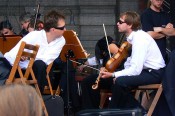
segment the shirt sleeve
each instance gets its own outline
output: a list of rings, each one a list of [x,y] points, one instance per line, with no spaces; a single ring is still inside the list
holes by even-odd
[[[145,60],[146,55],[147,51],[147,44],[146,46],[144,41],[139,41],[140,38],[137,36],[133,42],[132,47],[132,52],[131,57],[128,57],[127,60],[124,65],[125,69],[122,70],[114,73],[115,75],[115,77],[126,76],[139,75],[141,72],[142,71]]]

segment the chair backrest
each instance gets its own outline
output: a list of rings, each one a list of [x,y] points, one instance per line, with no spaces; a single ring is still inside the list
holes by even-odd
[[[26,84],[30,84],[34,85],[37,92],[41,98],[44,112],[45,114],[45,116],[49,116],[48,115],[44,102],[42,98],[42,96],[40,92],[40,89],[39,89],[37,81],[32,68],[34,62],[39,49],[39,45],[35,45],[27,44],[27,43],[22,41],[18,52],[14,63],[12,68],[8,79],[7,79],[5,84],[19,83]],[[23,58],[27,60],[29,60],[29,61],[28,65],[24,74],[23,73],[19,64],[21,60],[21,58]],[[15,75],[16,71],[20,72],[19,73],[20,78],[16,78]],[[31,75],[31,78],[33,79],[28,80],[29,75]]]
[[[52,96],[55,95],[59,95],[60,93],[60,88],[58,84],[56,91],[55,89],[54,91],[52,85],[49,74],[52,68],[53,62],[51,63],[47,66],[46,72],[47,74],[46,73],[46,77],[48,84],[48,86],[45,86],[44,90],[44,94],[51,94]],[[56,70],[59,72],[60,72],[60,70]]]
[[[34,62],[39,48],[39,45],[34,45],[28,44],[24,42],[21,42],[21,45],[18,52],[13,66],[10,73],[9,77],[6,82],[6,84],[8,83],[12,83],[14,80],[16,71],[18,71],[20,76],[20,78],[26,78],[27,81],[28,78],[30,73],[33,78],[34,74],[32,68]],[[20,62],[22,57],[29,60],[29,62],[24,75],[23,74],[21,69],[19,65]],[[35,80],[35,77],[34,78]]]

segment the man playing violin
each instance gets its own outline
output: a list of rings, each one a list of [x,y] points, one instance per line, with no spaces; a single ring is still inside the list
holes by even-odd
[[[112,91],[112,97],[111,101],[109,105],[109,108],[134,108],[138,107],[142,108],[141,106],[131,93],[131,89],[141,85],[152,84],[160,83],[161,81],[161,77],[164,72],[165,63],[161,53],[156,43],[152,37],[148,34],[145,32],[141,30],[141,25],[140,18],[138,14],[134,12],[125,12],[120,15],[120,19],[117,23],[118,31],[126,34],[127,40],[132,46],[132,49],[131,56],[127,58],[127,59],[124,64],[124,69],[111,73],[112,72],[107,72],[102,70],[100,71],[101,79],[102,80],[107,79],[102,83],[108,82],[108,84],[104,85],[109,85],[108,86],[109,89],[111,85]],[[99,90],[92,90],[94,95],[95,94],[99,94]],[[99,84],[101,89],[104,84]],[[100,99],[98,98],[95,100],[97,101]],[[108,81],[112,79],[114,81]]]
[[[112,99],[110,104],[110,108],[125,108],[138,107],[139,105],[132,95],[128,94],[130,93],[130,88],[136,87],[142,85],[160,83],[161,81],[161,77],[164,72],[165,63],[160,51],[157,45],[151,36],[144,32],[144,31],[140,30],[141,25],[140,22],[140,18],[138,14],[134,12],[126,12],[120,15],[120,19],[117,24],[119,32],[123,32],[125,33],[127,37],[127,41],[131,44],[132,44],[132,51],[131,56],[127,58],[127,60],[124,64],[124,68],[123,70],[112,73],[101,71],[102,77],[103,78],[113,77],[113,81],[114,85],[112,93]]]

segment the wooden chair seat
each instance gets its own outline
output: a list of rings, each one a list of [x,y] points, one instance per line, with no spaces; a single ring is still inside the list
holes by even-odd
[[[149,108],[147,115],[148,116],[152,116],[152,114],[160,97],[160,95],[161,95],[163,90],[162,85],[163,84],[149,84],[151,85],[147,85],[139,86],[136,91],[135,97],[138,101],[140,94],[143,89],[145,93],[146,92],[148,100],[149,98],[150,100],[149,95],[147,91],[150,90],[157,90],[156,94],[152,102],[150,107]]]

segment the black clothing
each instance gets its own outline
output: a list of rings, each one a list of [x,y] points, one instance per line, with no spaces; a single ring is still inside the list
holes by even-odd
[[[170,19],[167,13],[163,11],[159,12],[156,12],[154,11],[150,8],[146,9],[142,14],[141,17],[142,29],[147,32],[148,31],[154,31],[153,28],[154,27],[165,27],[169,22],[170,24]],[[164,37],[160,39],[155,39],[156,42],[161,52],[164,59],[166,58],[166,37]]]
[[[93,85],[95,81],[98,76],[98,74],[94,74],[96,75],[91,75],[85,78],[82,82],[82,109],[92,109],[99,108],[100,100],[100,89],[104,89],[111,90],[113,84],[112,83],[113,79],[112,81],[112,78],[106,79],[102,79],[101,77],[99,84],[99,89],[95,90],[92,89],[92,85]]]
[[[135,100],[134,96],[130,93],[131,89],[135,88],[136,87],[141,85],[156,84],[161,83],[161,76],[163,75],[164,71],[164,69],[155,70],[151,69],[147,69],[149,70],[143,70],[140,75],[134,76],[122,76],[117,78],[115,82],[114,88],[112,92],[112,98],[109,107],[112,108],[132,108],[141,107],[137,100]]]
[[[32,67],[36,78],[38,83],[38,85],[40,89],[41,93],[45,92],[44,91],[44,87],[47,83],[46,74],[47,65],[45,64],[46,63],[41,60],[36,60],[33,65],[33,67]]]
[[[52,77],[52,81],[53,87],[56,86],[57,88],[58,84],[61,90],[60,96],[62,97],[64,102],[64,106],[67,107],[67,62],[65,62],[61,61],[60,57],[59,57],[55,59],[52,67],[52,70],[58,70],[60,71],[58,75],[58,73],[54,74],[51,75],[54,75],[49,77]],[[81,106],[80,102],[81,102],[79,98],[78,91],[77,83],[75,79],[75,75],[76,71],[71,61],[69,61],[68,71],[69,75],[68,74],[69,84],[69,90],[70,104],[74,111],[79,110]]]
[[[23,37],[29,33],[29,32],[24,29],[23,28],[19,34],[19,35],[23,35],[21,36]]]
[[[171,116],[175,116],[175,109],[174,111],[175,107],[175,83],[174,79],[175,71],[174,72],[175,66],[175,50],[171,52],[170,57],[170,58],[169,62],[166,67],[165,74],[163,77],[162,81],[163,91],[161,96],[160,99],[159,99],[155,110],[154,113],[155,116],[164,116],[166,115]]]
[[[95,48],[95,56],[97,60],[97,62],[100,66],[101,64],[104,68],[105,66],[105,65],[110,57],[109,54],[108,48],[107,44],[106,37],[105,37],[101,38],[101,39],[97,41]],[[109,46],[112,42],[113,43],[115,44],[113,39],[109,36],[107,36],[108,44]],[[100,59],[104,60],[103,61],[103,62],[104,63],[100,64]]]
[[[4,83],[9,76],[12,66],[10,64],[7,60],[6,58],[0,58],[0,85],[4,85]]]

